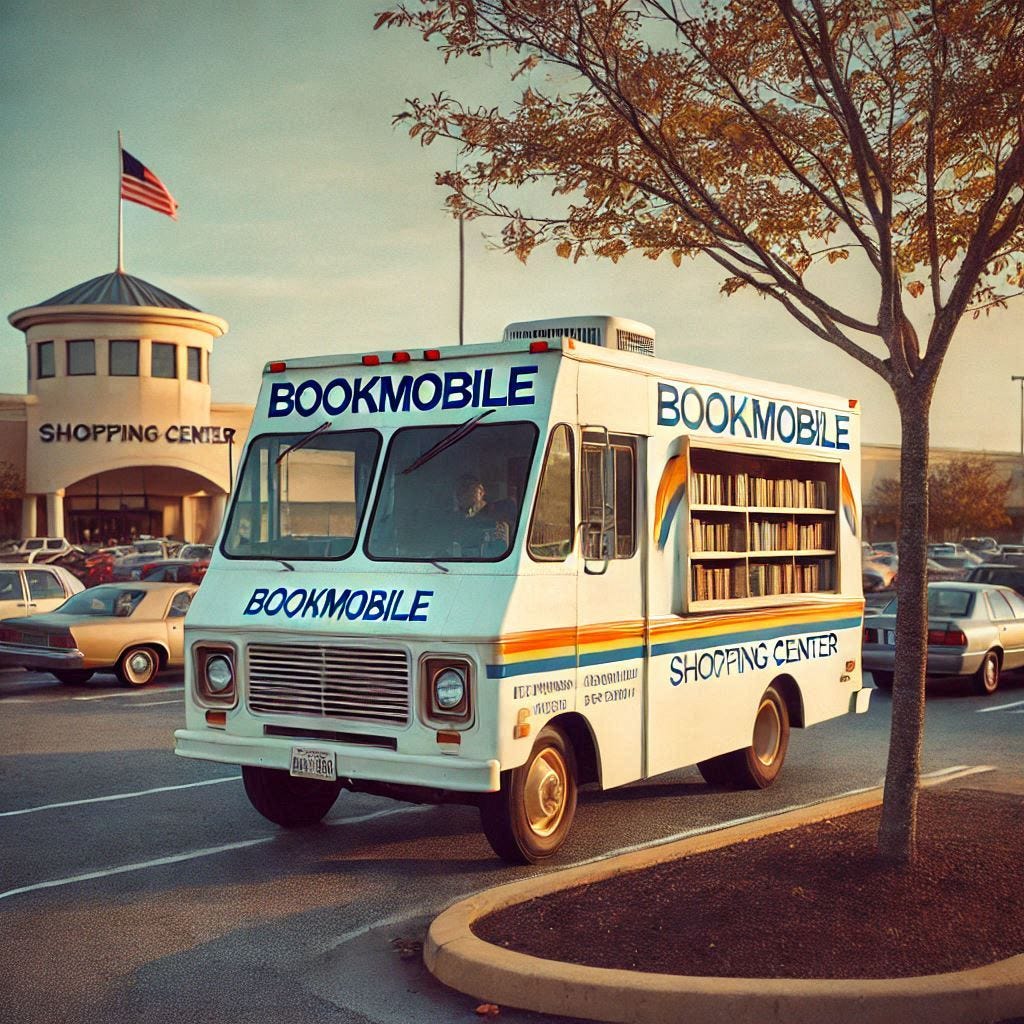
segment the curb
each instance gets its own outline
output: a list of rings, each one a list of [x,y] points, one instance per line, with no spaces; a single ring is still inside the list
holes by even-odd
[[[878,788],[597,862],[494,888],[452,905],[431,923],[424,946],[424,962],[432,974],[449,987],[487,1001],[539,1012],[626,1024],[674,1024],[685,1017],[687,1024],[762,1024],[766,1021],[784,1021],[788,1024],[888,1024],[896,1018],[903,1024],[966,1024],[1010,1018],[1024,1014],[1024,954],[967,971],[893,979],[799,979],[691,977],[589,967],[542,959],[492,945],[471,934],[472,922],[490,913],[553,892],[879,805],[883,788]],[[926,786],[942,784],[980,771],[970,769],[921,782]]]

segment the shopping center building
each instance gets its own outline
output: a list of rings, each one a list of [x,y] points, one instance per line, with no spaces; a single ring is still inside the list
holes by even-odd
[[[212,402],[209,359],[214,345],[229,330],[226,320],[200,310],[144,280],[118,271],[93,279],[10,314],[9,322],[26,336],[27,394],[0,394],[0,462],[8,462],[25,481],[21,536],[65,536],[74,543],[108,543],[148,535],[207,542],[215,537],[251,418],[252,406]],[[14,383],[6,372],[5,391]]]

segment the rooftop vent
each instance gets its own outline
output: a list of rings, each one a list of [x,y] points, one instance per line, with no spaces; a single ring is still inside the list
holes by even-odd
[[[585,344],[654,356],[655,330],[644,323],[613,316],[578,316],[512,323],[506,326],[503,333],[503,340],[559,339],[563,337],[570,337]]]

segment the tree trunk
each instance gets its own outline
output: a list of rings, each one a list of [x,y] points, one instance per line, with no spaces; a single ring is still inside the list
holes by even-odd
[[[925,673],[927,657],[927,587],[929,412],[931,389],[920,388],[925,394],[897,395],[902,430],[899,556],[897,584],[898,606],[890,739],[878,847],[881,860],[904,867],[913,864],[916,854],[918,789],[925,714]]]

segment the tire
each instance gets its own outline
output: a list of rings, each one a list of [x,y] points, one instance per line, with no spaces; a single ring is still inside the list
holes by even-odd
[[[517,864],[536,863],[554,855],[565,842],[571,827],[577,803],[577,767],[572,745],[558,728],[549,726],[542,729],[524,766],[501,772],[501,787],[498,792],[485,795],[479,803],[482,829],[495,854],[507,862]]]
[[[142,686],[151,682],[159,672],[160,666],[160,659],[156,650],[147,646],[131,647],[123,653],[116,667],[116,674],[123,685],[134,686]]]
[[[255,810],[272,822],[284,828],[296,828],[314,825],[321,821],[335,803],[342,787],[341,780],[333,782],[293,777],[286,771],[253,766],[242,766],[243,783],[247,796]]]
[[[998,653],[994,651],[988,651],[985,656],[979,668],[973,678],[973,687],[978,694],[985,695],[991,695],[998,689],[1000,678],[1000,661]]]
[[[761,697],[753,726],[753,740],[750,746],[700,762],[696,766],[709,784],[724,784],[743,789],[764,789],[773,784],[780,772],[787,752],[790,732],[788,709],[780,694],[773,686],[769,686]]]
[[[88,681],[95,673],[91,670],[78,669],[80,670],[67,669],[69,670],[56,670],[51,673],[64,685],[81,685]]]
[[[894,673],[892,672],[870,670],[871,672],[875,687],[880,690],[887,692],[891,692],[893,687]]]

